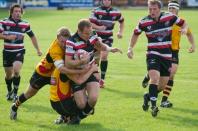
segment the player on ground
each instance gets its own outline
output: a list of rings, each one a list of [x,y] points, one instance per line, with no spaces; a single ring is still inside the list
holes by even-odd
[[[24,59],[25,50],[24,45],[24,36],[26,32],[31,39],[32,43],[37,51],[38,56],[39,56],[43,55],[39,48],[36,37],[30,27],[30,24],[26,21],[21,18],[23,13],[23,9],[20,5],[16,4],[15,4],[11,6],[10,10],[10,14],[9,18],[6,18],[0,21],[0,39],[4,39],[3,59],[3,65],[5,72],[5,80],[7,87],[8,92],[7,96],[7,100],[11,100],[16,96],[17,96],[18,89],[20,82],[20,70],[21,70]],[[14,88],[12,90],[12,83]]]
[[[129,45],[128,52],[128,56],[131,60],[133,57],[133,49],[141,32],[144,31],[148,40],[147,53],[147,68],[150,79],[149,89],[149,93],[144,94],[144,102],[143,107],[142,105],[144,111],[147,111],[149,107],[148,102],[151,101],[151,107],[152,111],[151,113],[153,117],[156,117],[159,110],[156,104],[158,95],[158,92],[162,90],[166,85],[169,79],[171,66],[171,60],[172,56],[171,47],[171,36],[172,28],[173,24],[177,24],[178,26],[182,27],[181,30],[182,34],[187,32],[187,27],[184,20],[181,19],[171,13],[169,13],[161,12],[161,2],[158,0],[149,0],[148,3],[148,7],[149,15],[145,17],[141,20],[140,21],[133,34]]]
[[[112,0],[101,0],[101,6],[96,8],[93,10],[91,15],[90,20],[92,24],[93,29],[95,29],[98,36],[102,38],[102,42],[109,46],[110,47],[112,47],[113,41],[113,31],[115,23],[117,20],[119,23],[119,30],[117,34],[118,39],[122,38],[123,34],[124,26],[124,19],[120,11],[112,6]],[[100,65],[101,71],[101,75],[100,86],[101,88],[104,87],[104,83],[105,75],[107,70],[108,64],[108,51],[101,51],[100,55],[101,59]]]
[[[80,70],[75,70],[69,69],[64,66],[64,46],[65,42],[71,35],[70,36],[70,32],[66,27],[62,27],[58,30],[57,34],[57,38],[53,41],[44,58],[40,61],[36,67],[35,71],[32,76],[30,80],[30,84],[27,90],[19,96],[13,104],[11,108],[10,117],[10,119],[14,119],[14,121],[17,117],[17,111],[19,106],[33,96],[44,86],[48,84],[50,84],[51,76],[51,75],[55,68],[56,68],[62,73],[67,74],[71,74],[84,73],[88,71],[88,69]],[[82,83],[80,79],[76,80],[74,80],[78,83]]]
[[[72,78],[70,78],[66,75],[61,74],[59,70],[57,69],[55,69],[54,73],[53,71],[52,78],[51,76],[53,82],[51,83],[50,94],[50,100],[52,108],[59,114],[61,115],[57,120],[56,118],[55,123],[58,124],[65,123],[70,124],[70,122],[71,119],[77,115],[79,110],[76,105],[75,100],[74,102],[73,96],[70,85],[71,80],[70,79]],[[98,71],[98,68],[96,64],[92,64],[90,69],[87,73],[80,75],[73,75],[72,80],[75,81],[80,79],[82,84],[84,82],[90,77],[90,76],[92,73]],[[71,123],[72,124],[80,124],[78,123]],[[85,97],[87,97],[86,94]]]

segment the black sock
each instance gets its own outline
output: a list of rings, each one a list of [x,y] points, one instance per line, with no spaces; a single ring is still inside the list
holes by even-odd
[[[152,107],[155,107],[156,105],[156,103],[158,95],[158,90],[157,85],[153,84],[150,84],[149,87],[149,94]]]
[[[148,102],[149,100],[150,102],[150,98],[149,93],[147,93],[144,95]],[[147,105],[148,104],[145,100],[144,103],[144,105]]]
[[[7,87],[8,92],[11,92],[12,90],[12,86],[13,78],[9,79],[4,78],[6,79],[5,80]]]
[[[105,79],[105,75],[107,70],[108,65],[108,61],[101,61],[100,65],[101,73],[101,79],[105,80],[103,79]]]
[[[145,77],[146,79],[150,80],[149,74],[147,73]]]
[[[15,111],[17,111],[18,107],[27,100],[27,99],[24,94],[25,93],[22,93],[15,102],[14,105],[13,107],[12,105],[12,109]]]
[[[88,116],[89,114],[93,109],[88,103],[88,101],[84,109],[79,112],[79,116],[81,120],[82,119]]]
[[[174,82],[173,80],[169,80],[167,84],[167,85],[163,91],[163,95],[161,103],[162,102],[167,101],[173,86]]]
[[[14,94],[17,94],[19,85],[20,83],[20,75],[19,77],[15,77],[14,75],[13,80],[14,90]]]

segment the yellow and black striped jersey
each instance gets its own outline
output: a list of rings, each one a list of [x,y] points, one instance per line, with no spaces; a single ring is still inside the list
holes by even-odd
[[[64,49],[61,48],[59,44],[57,39],[53,41],[49,49],[48,50],[48,51],[44,58],[43,57],[41,61],[40,61],[36,67],[36,72],[41,75],[47,77],[51,77],[52,72],[53,72],[56,66],[57,68],[61,67],[59,66],[64,64]]]

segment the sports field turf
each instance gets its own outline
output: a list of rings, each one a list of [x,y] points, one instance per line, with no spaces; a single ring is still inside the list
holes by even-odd
[[[186,51],[189,46],[186,36],[184,36],[181,41],[180,60],[180,66],[175,81],[175,85],[170,97],[171,102],[174,104],[172,109],[164,109],[160,108],[160,112],[157,118],[153,118],[150,112],[143,112],[141,107],[143,99],[142,100],[143,93],[148,90],[141,87],[141,82],[146,71],[145,57],[146,41],[144,33],[141,36],[134,50],[135,55],[133,60],[129,60],[126,55],[128,44],[131,34],[139,19],[147,14],[147,9],[138,10],[128,9],[122,11],[125,18],[125,26],[124,37],[121,41],[115,37],[114,46],[121,48],[124,52],[122,55],[118,54],[110,55],[110,59],[107,77],[104,89],[101,89],[100,96],[95,110],[95,114],[82,121],[82,123],[78,126],[58,125],[54,125],[53,121],[59,116],[51,107],[49,100],[49,86],[45,86],[35,97],[24,103],[18,111],[18,121],[11,121],[9,118],[9,114],[11,103],[6,100],[7,89],[4,80],[4,71],[2,65],[2,53],[0,53],[0,125],[0,130],[13,131],[17,130],[18,131],[30,130],[34,131],[65,130],[69,131],[74,130],[105,131],[103,130],[116,131],[120,131],[124,130],[133,131],[137,130],[138,131],[187,131],[198,131],[198,48],[196,53],[190,54]],[[61,11],[51,10],[26,10],[24,16],[31,24],[31,26],[38,39],[42,51],[45,52],[56,36],[56,30],[61,26],[67,26],[74,32],[76,31],[77,23],[79,19],[88,17],[91,10],[83,10],[69,9]],[[22,77],[20,86],[19,93],[25,91],[34,68],[41,58],[36,55],[36,52],[31,43],[30,39],[26,35],[25,42],[26,52],[24,65],[21,74]],[[196,44],[198,44],[198,28],[197,24],[198,14],[198,10],[181,10],[181,16],[185,18],[193,33],[195,38]],[[2,19],[8,15],[7,10],[0,10],[0,19]],[[0,46],[3,50],[3,41],[0,41]],[[158,99],[158,106],[160,103],[161,94]],[[115,33],[116,35],[117,28],[116,26]]]

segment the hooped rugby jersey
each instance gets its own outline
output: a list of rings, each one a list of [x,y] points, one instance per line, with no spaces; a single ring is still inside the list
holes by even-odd
[[[5,35],[15,35],[18,37],[14,40],[10,40],[4,39],[4,50],[10,52],[15,52],[19,51],[24,50],[24,37],[25,33],[27,33],[29,37],[33,37],[34,35],[34,34],[31,29],[30,26],[30,24],[26,21],[23,20],[15,21],[11,18],[5,18],[5,19],[0,21],[0,33],[3,33]]]
[[[65,53],[67,56],[71,56],[73,57],[75,53],[78,49],[82,49],[86,51],[90,54],[91,58],[90,60],[91,62],[94,58],[94,51],[95,53],[94,44],[96,44],[97,43],[99,39],[96,33],[94,32],[92,32],[92,33],[88,40],[86,41],[79,36],[78,33],[76,33],[66,41],[66,48]]]
[[[161,12],[158,22],[149,16],[144,17],[139,23],[134,32],[137,35],[141,34],[142,31],[144,31],[147,37],[148,42],[147,49],[147,56],[153,55],[162,57],[166,59],[171,59],[172,57],[171,44],[172,26],[175,24],[181,27],[184,23],[184,20],[170,13]]]
[[[111,7],[107,8],[107,7],[100,6],[102,7],[98,7],[93,10],[91,15],[90,17],[90,21],[95,24],[99,26],[105,26],[107,27],[106,30],[96,30],[96,32],[100,38],[101,37],[104,41],[104,39],[108,39],[113,41],[113,32],[114,26],[116,21],[120,22],[120,23],[124,21],[124,19],[121,13],[118,9]]]

